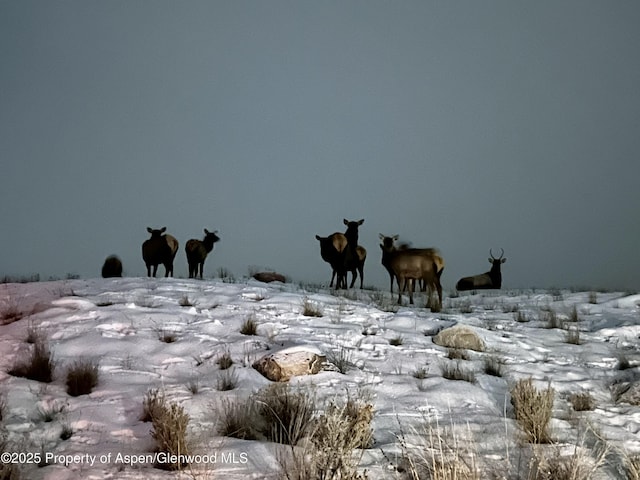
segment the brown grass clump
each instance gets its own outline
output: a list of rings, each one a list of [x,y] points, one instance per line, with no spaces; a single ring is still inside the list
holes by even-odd
[[[292,445],[296,445],[300,439],[308,435],[316,406],[316,401],[313,395],[301,389],[294,389],[287,383],[277,383],[269,386],[258,393],[256,399],[257,410],[263,421],[261,432],[270,441]]]
[[[574,411],[591,411],[596,408],[596,404],[595,400],[591,394],[586,392],[570,395],[569,399]]]
[[[72,396],[77,396],[91,393],[98,382],[99,371],[97,362],[89,359],[79,359],[68,369],[66,379],[67,393]]]
[[[520,380],[511,388],[511,401],[514,407],[516,421],[524,432],[528,442],[538,444],[545,443],[549,443],[551,440],[548,430],[548,425],[552,417],[552,413],[554,397],[554,391],[550,386],[545,390],[540,390],[536,389],[531,378]]]
[[[311,301],[305,296],[302,303],[302,313],[304,316],[315,317],[323,317],[323,312],[321,306]]]
[[[185,412],[183,407],[174,402],[168,403],[164,400],[151,411],[152,430],[151,434],[156,443],[156,451],[160,452],[164,452],[172,456],[178,456],[184,455],[188,454],[187,441],[186,437],[189,420],[189,415]],[[160,468],[170,470],[179,470],[185,467],[186,463],[179,457],[175,463],[169,462],[156,465]]]
[[[224,399],[222,405],[216,430],[219,435],[248,440],[255,440],[257,436],[256,426],[259,418],[255,402],[251,399],[243,401]]]
[[[309,441],[301,448],[290,448],[290,455],[279,455],[278,460],[282,468],[283,479],[291,480],[324,479],[359,480],[367,480],[367,475],[358,473],[358,466],[364,449],[370,447],[373,442],[371,423],[373,415],[373,405],[361,396],[356,398],[351,397],[345,402],[330,401],[324,411],[314,422]],[[354,455],[354,451],[360,449],[360,455]]]
[[[244,335],[255,336],[257,335],[257,323],[255,319],[255,315],[251,313],[245,320],[241,326],[240,333]]]
[[[464,326],[454,326],[441,331],[433,338],[433,342],[438,345],[441,346],[454,349],[464,349],[482,352],[486,349],[484,343],[481,339],[472,329]]]
[[[53,373],[55,365],[52,353],[47,342],[42,338],[38,338],[33,345],[31,353],[29,357],[16,363],[8,373],[14,376],[22,377],[46,383],[50,383],[53,379]]]
[[[399,438],[404,461],[407,466],[402,468],[407,472],[407,477],[412,480],[484,480],[479,467],[475,462],[476,455],[474,451],[470,451],[462,447],[456,428],[452,425],[451,429],[441,428],[437,423],[426,422],[423,428],[415,433],[419,436],[417,441],[408,442],[403,432]]]
[[[164,393],[158,389],[149,389],[143,399],[143,412],[140,418],[141,421],[146,422],[150,422],[156,409],[159,408],[166,403],[166,399]]]

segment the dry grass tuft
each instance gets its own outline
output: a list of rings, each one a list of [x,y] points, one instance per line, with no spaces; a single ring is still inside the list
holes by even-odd
[[[258,393],[255,399],[258,412],[263,421],[261,432],[270,441],[291,445],[296,445],[298,441],[310,433],[310,427],[316,406],[316,399],[312,394],[302,389],[294,389],[287,383],[276,383],[265,388]]]
[[[302,304],[302,315],[310,317],[323,317],[323,312],[321,306],[311,301],[310,301],[308,297],[304,297]]]
[[[255,314],[252,313],[246,318],[241,327],[240,332],[241,334],[251,336],[257,336],[257,327],[258,325],[255,319]]]
[[[41,382],[50,383],[53,379],[53,372],[55,367],[55,363],[47,341],[40,337],[33,345],[31,353],[29,357],[17,362],[8,373],[14,376],[23,377]]]
[[[156,443],[156,451],[161,452],[165,452],[171,455],[184,455],[188,454],[187,441],[187,431],[189,420],[189,415],[185,412],[183,407],[174,402],[167,403],[164,399],[151,411],[152,430],[151,435]],[[180,470],[187,465],[179,459],[176,463],[164,463],[157,465],[159,468],[171,470]]]
[[[289,480],[326,479],[366,480],[367,476],[358,472],[358,466],[363,450],[372,445],[372,434],[371,423],[373,415],[373,406],[362,397],[354,398],[350,396],[346,402],[330,401],[324,412],[314,422],[314,426],[309,439],[302,448],[290,448],[290,456],[279,455],[278,460],[282,468],[282,478]],[[360,449],[360,455],[354,455],[353,451]]]
[[[528,442],[537,444],[548,443],[552,440],[548,431],[548,426],[552,417],[552,413],[554,397],[554,391],[550,386],[545,390],[540,390],[536,389],[531,378],[517,381],[510,391],[511,395],[511,401],[514,407],[516,421],[524,433]]]
[[[216,429],[219,435],[248,440],[253,440],[257,439],[256,425],[257,425],[259,418],[255,403],[252,398],[244,401],[232,401],[229,399],[223,399],[222,403],[222,407]]]
[[[73,363],[71,367],[68,369],[66,379],[67,393],[73,397],[91,393],[98,384],[99,371],[98,364],[96,361],[88,359],[79,359]]]
[[[166,404],[166,399],[164,393],[158,389],[149,389],[143,399],[143,412],[140,418],[141,421],[146,422],[150,422],[156,409],[162,405]]]
[[[448,380],[461,381],[466,381],[470,383],[475,383],[476,379],[473,370],[463,368],[461,365],[461,362],[456,360],[456,361],[447,362],[443,362],[441,365],[443,379],[444,378]]]
[[[216,362],[221,370],[225,370],[230,368],[233,364],[234,363],[230,354],[228,351],[226,351],[220,355],[216,360]]]
[[[453,426],[449,429],[440,428],[437,423],[425,422],[423,429],[417,432],[417,441],[408,442],[403,431],[398,438],[406,466],[404,469],[408,478],[412,480],[484,480],[484,476],[475,462],[476,455],[474,451],[469,451],[462,447],[460,439]]]
[[[570,402],[574,411],[591,411],[596,408],[596,404],[595,400],[591,394],[587,392],[574,394],[569,397]]]

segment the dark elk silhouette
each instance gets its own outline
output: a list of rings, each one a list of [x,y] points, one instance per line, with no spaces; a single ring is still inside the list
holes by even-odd
[[[444,262],[437,249],[431,248],[414,249],[410,248],[396,249],[392,242],[398,237],[386,237],[380,233],[380,238],[384,241],[380,246],[382,253],[382,263],[390,274],[392,290],[394,276],[398,283],[398,304],[402,303],[402,292],[408,287],[410,304],[413,304],[413,292],[416,281],[424,280],[428,288],[427,307],[440,310],[442,303],[442,290],[440,279],[444,266]],[[438,305],[433,305],[430,301],[434,290],[438,292]]]
[[[103,278],[122,277],[123,269],[121,260],[115,255],[109,255],[105,260],[104,264],[103,264],[101,273]]]
[[[142,245],[142,256],[147,268],[147,275],[155,277],[157,272],[158,265],[162,263],[165,267],[165,277],[173,276],[173,263],[179,244],[175,237],[168,234],[163,235],[166,230],[166,226],[159,229],[152,229],[148,226],[147,230],[151,235],[150,239],[146,240]],[[150,268],[153,267],[153,276]]]
[[[358,240],[358,228],[364,221],[363,219],[353,223],[343,218],[344,223],[347,227],[345,234],[338,232],[332,234],[326,237],[315,236],[320,243],[321,258],[332,266],[332,275],[329,287],[333,287],[334,280],[337,275],[336,288],[347,288],[347,272],[352,271],[352,281],[349,288],[353,288],[358,275],[357,272],[360,271],[360,288],[363,288],[364,266],[367,252],[365,248],[357,244]]]
[[[503,258],[504,254],[504,251],[501,247],[501,254],[499,258],[495,258],[490,249],[490,256],[489,261],[492,265],[490,271],[477,275],[463,278],[458,281],[455,288],[459,291],[482,289],[500,289],[502,281],[501,268],[501,264],[506,262],[506,258]]]
[[[203,268],[207,255],[214,249],[214,244],[221,239],[217,236],[218,231],[210,232],[205,228],[204,230],[205,236],[203,240],[191,239],[187,241],[185,248],[189,270],[189,278],[195,278],[199,275],[202,280],[203,277]]]

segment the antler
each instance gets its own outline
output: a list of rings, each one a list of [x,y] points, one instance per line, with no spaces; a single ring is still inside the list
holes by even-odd
[[[492,253],[492,249],[490,249],[490,254],[492,259],[497,260],[503,259],[502,258],[504,254],[504,251],[501,247],[501,253],[500,257],[496,259],[493,255]]]

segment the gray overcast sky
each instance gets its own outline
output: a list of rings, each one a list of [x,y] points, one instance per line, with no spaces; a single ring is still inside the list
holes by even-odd
[[[242,277],[251,265],[273,268],[301,281],[329,281],[330,267],[321,260],[316,236],[344,230],[342,219],[364,219],[359,242],[369,250],[364,283],[387,286],[387,275],[380,264],[378,233],[399,234],[416,246],[438,246],[447,263],[442,283],[451,288],[460,276],[487,271],[488,248],[505,249],[504,286],[640,288],[640,187],[640,2],[634,1],[358,1],[16,1],[0,0],[0,275],[98,275],[105,256],[118,253],[129,275],[143,275],[141,244],[148,236],[146,226],[165,227],[181,242],[175,275],[187,275],[184,245],[189,238],[202,238],[203,228],[217,229],[222,239],[204,266],[210,276],[222,265]]]

